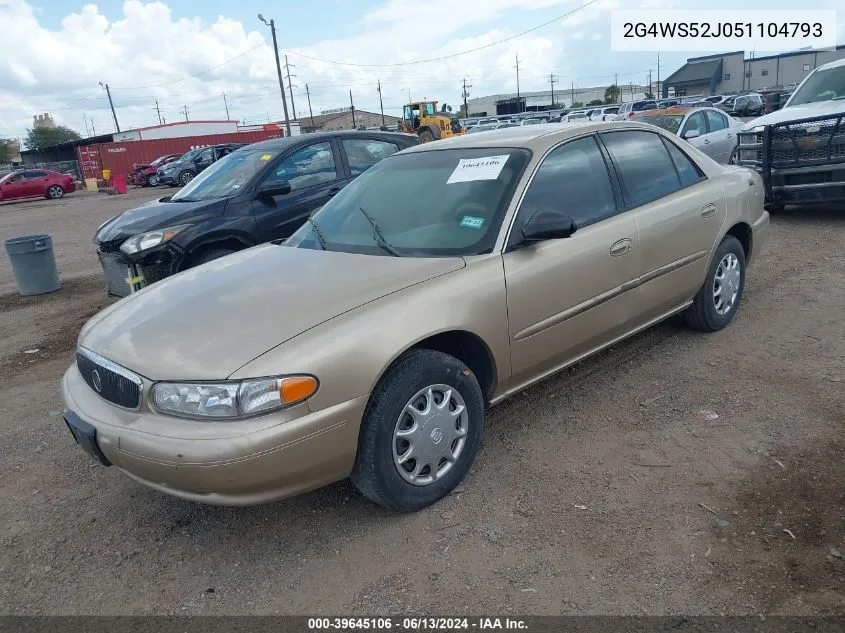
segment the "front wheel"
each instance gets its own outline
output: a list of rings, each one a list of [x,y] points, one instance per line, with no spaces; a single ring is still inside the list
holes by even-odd
[[[710,332],[721,330],[728,325],[738,310],[744,286],[746,268],[745,253],[743,247],[735,237],[729,235],[724,238],[715,253],[703,285],[694,299],[693,303],[684,313],[686,323],[694,329]]]
[[[485,417],[482,391],[472,371],[456,358],[434,350],[416,349],[401,356],[381,379],[372,394],[362,421],[356,458],[351,477],[353,484],[369,499],[389,509],[403,511],[418,510],[436,502],[449,493],[467,474],[480,445]]]
[[[431,142],[436,140],[434,135],[430,129],[424,129],[418,133],[420,143],[424,143]]]
[[[51,185],[47,190],[46,197],[50,199],[58,199],[64,196],[64,190],[61,186],[57,185]]]
[[[194,177],[193,173],[189,171],[185,171],[180,174],[179,179],[180,184],[183,186],[187,185]]]
[[[738,148],[734,148],[732,151],[728,161],[729,166],[730,165],[737,165],[738,163]]]
[[[158,178],[156,174],[151,174],[147,176],[146,181],[146,186],[153,187],[157,186],[159,183]]]

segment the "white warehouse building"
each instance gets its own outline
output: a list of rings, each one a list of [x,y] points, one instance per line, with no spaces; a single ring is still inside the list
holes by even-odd
[[[594,100],[604,100],[605,92],[608,85],[590,87],[571,87],[567,89],[554,90],[554,95],[551,90],[502,94],[498,94],[468,99],[467,104],[469,113],[465,116],[494,116],[522,112],[552,109],[552,95],[557,108],[570,107],[573,101],[585,104]],[[647,86],[633,84],[620,84],[620,101],[624,102],[628,101],[646,99]]]

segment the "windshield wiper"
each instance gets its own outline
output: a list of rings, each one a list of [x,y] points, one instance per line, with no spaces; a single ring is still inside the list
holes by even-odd
[[[359,209],[373,227],[373,238],[377,245],[392,256],[401,257],[401,254],[393,247],[388,243],[376,221],[371,217],[363,207],[359,207]]]
[[[313,218],[310,217],[305,221],[309,223],[316,238],[322,250],[327,250],[326,242],[325,238]]]

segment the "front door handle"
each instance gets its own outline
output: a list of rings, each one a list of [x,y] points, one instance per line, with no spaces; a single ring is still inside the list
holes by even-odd
[[[610,254],[615,257],[625,255],[631,250],[632,246],[632,239],[628,238],[623,238],[614,243],[610,248]]]
[[[710,203],[701,208],[701,213],[702,217],[708,218],[714,216],[717,210],[717,207],[715,203]]]
[[[327,197],[332,197],[338,193],[341,189],[337,187],[330,189],[327,193]]]

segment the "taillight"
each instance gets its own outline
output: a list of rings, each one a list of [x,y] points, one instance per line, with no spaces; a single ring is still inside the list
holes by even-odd
[[[629,118],[634,116],[636,114],[634,111],[630,111],[627,116],[629,117]]]

